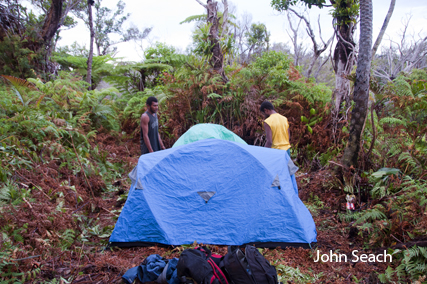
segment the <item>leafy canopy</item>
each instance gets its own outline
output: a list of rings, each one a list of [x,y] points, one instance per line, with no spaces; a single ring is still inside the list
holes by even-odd
[[[291,6],[297,5],[300,2],[302,2],[310,8],[313,6],[318,6],[316,7],[322,8],[329,5],[325,5],[326,1],[324,0],[272,0],[271,2],[271,6],[278,11],[282,11],[286,10]]]

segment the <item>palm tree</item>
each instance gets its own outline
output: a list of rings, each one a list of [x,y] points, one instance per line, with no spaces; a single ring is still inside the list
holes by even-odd
[[[360,0],[360,45],[356,73],[356,80],[354,88],[354,99],[355,104],[351,114],[349,139],[342,159],[342,164],[348,167],[352,165],[357,166],[358,155],[360,148],[360,140],[367,113],[368,106],[370,73],[372,53],[372,29],[373,13],[372,0]]]

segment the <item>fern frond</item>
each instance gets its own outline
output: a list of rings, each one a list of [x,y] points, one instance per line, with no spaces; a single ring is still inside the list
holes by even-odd
[[[137,68],[140,70],[150,69],[163,70],[171,70],[172,68],[173,67],[167,64],[157,63],[144,63],[146,64],[141,64],[134,67]]]
[[[393,117],[385,117],[380,120],[381,125],[382,124],[386,124],[385,123],[389,124],[393,124],[406,126],[406,121]]]
[[[387,219],[386,215],[377,208],[385,209],[384,208],[382,205],[376,205],[374,208],[366,210],[366,211],[362,213],[360,217],[355,221],[355,224],[358,224],[363,223],[369,220],[373,221],[374,220],[383,220]]]
[[[412,167],[413,171],[417,172],[418,173],[422,172],[422,166],[420,169],[420,166],[415,158],[408,152],[404,152],[399,155],[398,160],[400,162],[405,162]]]
[[[203,14],[199,15],[194,15],[186,18],[186,19],[179,23],[179,24],[190,23],[194,21],[205,21],[207,19],[207,15],[206,14]]]
[[[396,92],[397,95],[401,97],[405,96],[414,97],[413,93],[412,92],[411,85],[405,80],[408,79],[402,76],[400,76],[394,80],[394,84]]]
[[[15,87],[24,87],[28,88],[32,90],[38,90],[36,86],[32,83],[24,79],[23,79],[8,75],[0,75],[2,77],[12,84]]]

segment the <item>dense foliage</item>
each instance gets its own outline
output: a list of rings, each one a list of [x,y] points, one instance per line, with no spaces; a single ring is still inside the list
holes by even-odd
[[[148,96],[158,96],[161,104],[161,135],[169,146],[192,125],[199,123],[216,123],[224,125],[252,144],[262,145],[264,141],[261,116],[258,109],[261,102],[266,99],[271,100],[279,112],[288,116],[292,131],[292,155],[302,167],[314,171],[328,167],[330,161],[336,161],[345,145],[346,126],[334,144],[328,128],[331,90],[302,77],[286,54],[273,51],[264,53],[246,66],[231,65],[226,70],[231,81],[224,83],[219,75],[211,71],[209,64],[204,60],[195,56],[180,57],[180,64],[174,63],[172,54],[159,45],[160,54],[155,50],[150,50],[151,57],[164,67],[144,90],[123,92],[113,88],[96,91],[87,91],[87,84],[78,77],[62,72],[55,81],[43,82],[39,79],[22,80],[6,75],[1,90],[0,119],[3,126],[0,133],[1,149],[1,200],[3,216],[0,220],[3,242],[3,255],[20,243],[32,246],[36,252],[44,242],[64,251],[79,244],[95,230],[101,236],[109,227],[102,228],[84,219],[85,214],[73,219],[65,216],[64,203],[77,207],[85,204],[87,198],[117,191],[111,184],[125,173],[123,162],[115,160],[95,143],[103,133],[118,137],[126,133],[135,138],[139,130],[138,121]],[[340,213],[341,222],[350,222],[358,230],[356,240],[371,247],[385,247],[395,245],[397,239],[403,242],[414,242],[426,233],[426,164],[427,144],[425,135],[427,122],[425,99],[427,92],[427,73],[423,70],[419,70],[407,77],[401,76],[388,85],[372,85],[372,110],[367,119],[362,150],[361,172],[344,183],[337,180],[329,186],[357,196],[360,208],[357,213]],[[32,204],[41,198],[56,202],[49,216],[66,220],[64,224],[52,224],[58,227],[58,239],[46,237],[50,231],[39,228],[39,238],[27,237],[32,224],[31,218],[23,223],[14,224],[10,222],[16,208]],[[419,247],[420,252],[409,255],[397,248],[394,255],[401,256],[400,265],[392,267],[379,276],[382,280],[408,277],[416,280],[426,269],[412,264],[422,262],[423,247]],[[60,190],[50,187],[46,181],[40,184],[28,183],[28,172],[48,175],[38,168],[44,164],[56,172]],[[11,275],[31,276],[17,271],[14,262],[1,266]],[[110,81],[123,86],[118,77],[110,76]],[[77,198],[68,199],[66,192],[72,190]],[[315,215],[316,209],[309,201],[308,205]],[[88,215],[94,209],[85,207]],[[109,73],[116,72],[112,64]],[[123,70],[124,65],[117,65],[118,70]],[[68,64],[74,61],[67,57]]]
[[[288,51],[270,49],[269,32],[264,24],[252,24],[240,31],[243,44],[239,47],[237,36],[221,26],[219,39],[224,58],[224,76],[214,71],[210,62],[212,45],[209,39],[210,24],[205,23],[206,15],[192,16],[183,22],[198,21],[199,25],[193,35],[194,42],[187,54],[182,54],[174,47],[159,42],[146,49],[141,62],[121,62],[108,52],[113,43],[108,37],[100,39],[101,55],[93,57],[92,88],[108,85],[89,92],[86,81],[88,50],[77,45],[55,50],[40,50],[35,32],[42,22],[30,13],[24,26],[11,26],[22,32],[0,37],[0,277],[1,283],[70,283],[75,280],[94,281],[83,275],[88,271],[121,274],[124,267],[130,268],[131,261],[113,264],[98,248],[105,245],[127,195],[129,183],[126,175],[136,163],[139,156],[139,121],[148,97],[155,96],[159,99],[160,134],[167,147],[171,147],[176,140],[193,125],[200,123],[214,123],[223,125],[252,145],[263,146],[265,142],[262,116],[258,108],[264,100],[271,100],[277,112],[288,117],[291,131],[291,156],[301,169],[297,175],[301,198],[314,216],[319,233],[331,232],[344,237],[345,247],[368,251],[386,250],[398,260],[386,266],[355,273],[351,279],[357,282],[369,276],[375,282],[426,282],[427,236],[427,74],[425,69],[413,69],[387,81],[373,77],[370,88],[369,110],[363,132],[359,164],[336,175],[336,167],[341,168],[340,159],[347,142],[349,125],[346,119],[339,120],[339,127],[332,128],[332,88],[304,77]],[[330,268],[308,267],[298,263],[290,264],[281,250],[266,250],[262,253],[269,257],[277,269],[281,280],[305,283],[347,281],[349,277]],[[348,10],[336,9],[342,1],[332,1],[335,8],[334,16],[354,20],[358,12],[358,1],[347,1]],[[301,1],[275,1],[271,3],[279,11]],[[297,253],[291,251],[287,256],[312,258],[313,250],[302,250]],[[326,1],[304,1],[308,5],[324,6]],[[123,18],[107,27],[110,31],[117,30]],[[234,16],[230,15],[228,25],[238,31]],[[170,251],[163,251],[165,255],[179,254],[181,247]],[[356,210],[348,210],[345,205],[351,198]],[[350,118],[351,108],[342,110],[342,117]],[[100,12],[111,13],[97,1]],[[55,268],[55,263],[61,263],[61,269]],[[241,50],[250,50],[245,56]]]

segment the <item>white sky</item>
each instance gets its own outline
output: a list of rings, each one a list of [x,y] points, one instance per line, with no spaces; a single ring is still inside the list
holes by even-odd
[[[192,42],[191,35],[195,24],[178,24],[187,17],[205,13],[205,9],[194,0],[124,0],[127,12],[131,13],[130,21],[141,29],[145,27],[154,27],[148,38],[143,41],[144,48],[158,41],[172,45],[183,51]],[[245,13],[252,14],[252,23],[264,23],[271,34],[271,43],[286,42],[290,45],[289,35],[285,32],[288,27],[286,14],[280,14],[272,9],[269,0],[227,0],[236,7],[237,17]],[[427,32],[427,0],[397,0],[395,9],[382,43],[388,45],[388,38],[397,39],[403,27],[403,20],[412,14],[408,31],[418,37],[418,32],[425,36]],[[332,18],[329,14],[330,8],[319,9],[315,7],[309,11],[313,28],[317,34],[317,15],[321,14],[322,35],[325,41],[332,35]],[[76,41],[80,44],[89,44],[89,32],[81,22],[76,28],[61,32],[60,46],[69,45]],[[373,0],[374,16],[374,42],[382,25],[391,0]],[[134,42],[118,44],[118,52],[117,57],[122,57],[127,60],[141,61],[143,52]],[[117,0],[103,0],[103,5],[114,9]],[[307,45],[311,45],[310,40],[306,37]],[[303,26],[302,22],[300,29],[303,34]]]

